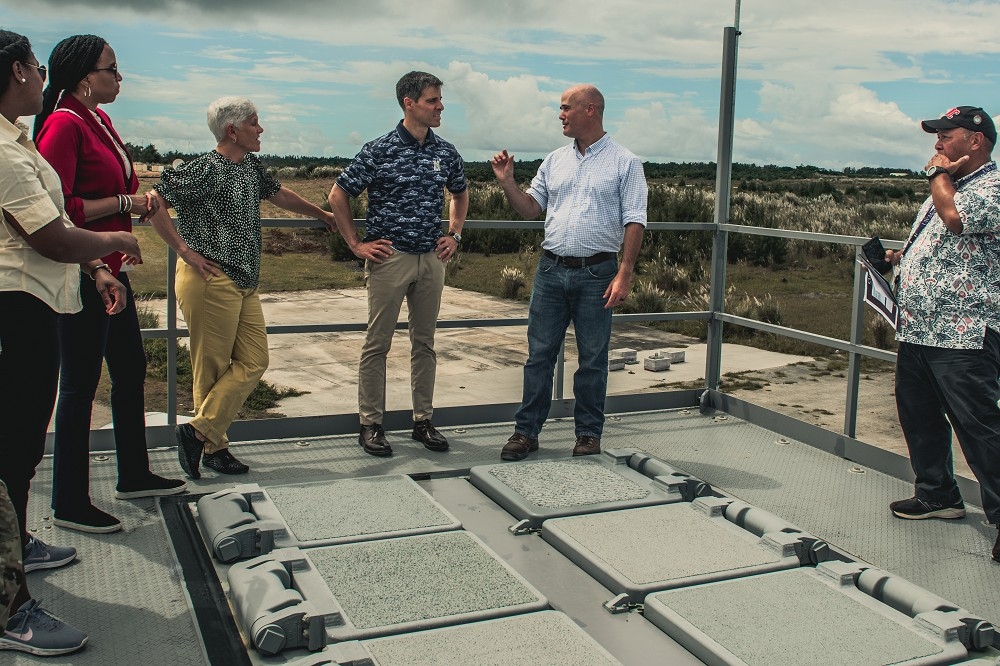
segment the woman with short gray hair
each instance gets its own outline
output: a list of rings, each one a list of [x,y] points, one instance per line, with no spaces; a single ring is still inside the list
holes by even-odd
[[[226,139],[227,127],[231,125],[237,125],[257,113],[257,109],[251,100],[240,97],[231,96],[219,98],[210,104],[207,111],[207,125],[219,143]]]
[[[269,364],[265,322],[258,293],[261,244],[260,201],[266,199],[285,210],[314,217],[334,229],[334,217],[283,186],[269,174],[254,154],[261,150],[260,136],[263,132],[255,105],[246,98],[222,97],[208,107],[207,120],[218,146],[212,151],[163,174],[153,193],[160,207],[150,221],[157,232],[182,260],[176,266],[176,297],[188,328],[192,367],[195,416],[189,423],[177,425],[178,459],[182,468],[191,479],[200,479],[200,464],[223,474],[244,474],[250,468],[235,458],[228,448],[227,430]],[[176,209],[176,224],[166,212],[168,206]]]

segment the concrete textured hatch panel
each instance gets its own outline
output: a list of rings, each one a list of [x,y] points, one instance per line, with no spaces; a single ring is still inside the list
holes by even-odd
[[[479,538],[464,530],[307,549],[280,549],[268,555],[233,565],[229,572],[230,593],[250,643],[264,654],[275,654],[288,647],[321,648],[329,642],[357,640],[548,609],[548,601],[518,573],[485,546]],[[318,642],[315,635],[318,619],[326,628],[326,640]]]
[[[405,474],[333,480],[329,482],[266,487],[264,491],[288,527],[289,534],[299,546],[324,545],[449,530],[460,529],[462,524]]]
[[[255,484],[236,485],[232,490],[214,493],[198,500],[199,522],[217,560],[229,562],[265,554],[276,548],[317,546],[459,529],[462,524],[406,475],[389,475],[262,487]]]
[[[612,666],[620,663],[563,613],[552,611],[542,612],[474,623],[452,627],[364,641],[362,645],[380,666],[451,666],[455,664],[474,664],[478,666],[562,666],[566,664],[585,664],[589,666]]]
[[[515,517],[536,529],[549,518],[678,502],[683,500],[688,487],[689,476],[675,470],[673,475],[663,475],[652,478],[629,467],[632,452],[611,450],[597,456],[565,460],[508,463],[473,467],[470,471],[470,479],[474,485]]]
[[[732,501],[714,498],[697,498],[694,503],[680,503],[552,519],[542,524],[542,537],[615,594],[627,594],[627,602],[638,603],[650,592],[796,567],[802,565],[793,545],[789,545],[782,534],[774,534],[774,538],[766,538],[738,526],[725,517],[725,507]]]
[[[827,563],[814,569],[800,568],[654,593],[645,598],[645,617],[710,666],[727,665],[763,666],[767,664],[808,663],[812,666],[879,666],[891,664],[951,664],[968,657],[968,652],[958,639],[959,624],[938,611],[912,618],[858,590],[853,581],[858,569],[847,571],[854,563]]]

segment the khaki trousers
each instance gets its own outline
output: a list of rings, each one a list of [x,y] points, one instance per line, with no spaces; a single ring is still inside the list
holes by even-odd
[[[190,424],[206,437],[204,453],[213,453],[228,447],[226,432],[242,406],[266,370],[269,360],[265,322],[257,288],[241,289],[225,274],[206,281],[191,266],[178,261],[176,272],[176,297],[188,327],[193,379],[193,396],[196,415]]]
[[[381,423],[385,412],[386,392],[386,361],[404,297],[408,308],[408,327],[411,346],[411,388],[414,421],[432,418],[436,372],[436,357],[434,339],[445,275],[445,265],[434,252],[415,254],[396,252],[380,264],[366,261],[365,276],[368,293],[368,327],[359,365],[359,417],[362,425]]]

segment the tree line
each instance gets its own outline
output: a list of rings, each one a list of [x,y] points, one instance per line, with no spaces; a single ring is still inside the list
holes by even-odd
[[[839,171],[808,165],[788,166],[733,163],[733,180],[761,181],[794,180],[808,180],[826,177],[845,176],[855,178],[885,178],[901,174],[912,176],[919,175],[913,170],[902,168],[874,167],[847,167]],[[696,183],[714,181],[716,166],[715,162],[644,162],[645,176],[650,179],[682,181]],[[354,158],[337,157],[289,156],[268,155],[261,155],[262,162],[269,168],[294,167],[306,176],[318,167],[345,168]],[[178,159],[187,161],[196,157],[201,153],[186,153],[173,150],[161,153],[153,143],[142,146],[125,142],[135,162],[154,164],[170,164]],[[478,182],[489,181],[494,178],[488,161],[468,161],[466,165],[466,174],[469,179]],[[519,181],[528,181],[536,172],[542,161],[537,160],[519,161],[515,164],[515,178]]]

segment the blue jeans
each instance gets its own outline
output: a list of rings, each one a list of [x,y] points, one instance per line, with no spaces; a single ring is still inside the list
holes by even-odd
[[[900,424],[906,440],[915,477],[915,493],[921,499],[946,504],[957,502],[961,497],[953,474],[952,431],[956,434],[967,462],[980,484],[982,506],[990,523],[1000,523],[1000,395],[1000,333],[987,328],[982,349],[970,350],[937,348],[901,342],[898,350],[896,370],[896,399]]]
[[[617,261],[613,259],[582,268],[569,268],[543,255],[540,259],[535,276],[529,310],[528,339],[528,358],[525,364],[522,402],[515,416],[515,432],[533,438],[537,438],[550,409],[555,365],[570,322],[574,325],[579,364],[574,376],[573,390],[575,399],[575,435],[601,437],[605,420],[604,409],[607,388],[608,356],[613,311],[604,307],[603,296],[617,272]]]
[[[142,479],[149,473],[145,423],[144,389],[146,361],[134,297],[126,272],[116,276],[126,289],[127,306],[118,314],[108,316],[95,282],[82,274],[80,287],[83,309],[80,313],[60,315],[58,324],[61,367],[55,423],[52,498],[52,508],[57,512],[67,512],[89,505],[89,444],[93,403],[105,360],[111,382],[110,398],[116,453],[119,486]]]

